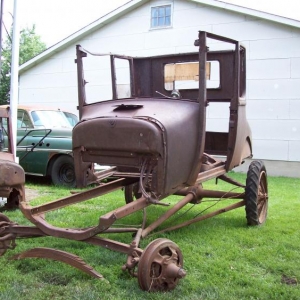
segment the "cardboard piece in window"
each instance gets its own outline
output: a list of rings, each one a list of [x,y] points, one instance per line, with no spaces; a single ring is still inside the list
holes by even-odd
[[[180,81],[185,81],[190,80],[199,81],[199,63],[195,62],[188,62],[190,63],[185,63],[169,64],[165,65],[165,83],[169,82]],[[207,61],[206,66],[206,80],[210,79],[211,69],[211,63]]]

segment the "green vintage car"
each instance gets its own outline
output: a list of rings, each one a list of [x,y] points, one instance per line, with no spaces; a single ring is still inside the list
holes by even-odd
[[[28,175],[43,176],[51,177],[53,184],[74,187],[76,183],[73,158],[72,153],[72,126],[65,113],[59,110],[33,106],[18,106],[17,119],[17,155],[20,164]]]

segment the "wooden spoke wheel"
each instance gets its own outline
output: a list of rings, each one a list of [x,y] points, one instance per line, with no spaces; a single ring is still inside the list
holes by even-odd
[[[267,174],[266,169],[262,161],[253,161],[250,165],[247,175],[245,193],[245,206],[247,222],[248,225],[254,226],[263,224],[266,220],[268,207],[268,195]]]
[[[14,240],[8,239],[9,240],[0,241],[0,256],[4,255],[7,250],[7,249],[11,248],[12,242],[14,245]],[[1,213],[0,214],[0,237],[2,237],[1,234],[1,227],[2,227],[8,224],[7,223],[11,222],[10,221],[8,217]]]
[[[151,292],[162,291],[166,291],[174,289],[178,283],[179,279],[183,278],[187,274],[183,269],[183,256],[178,246],[170,240],[162,238],[160,238],[151,242],[144,251],[139,261],[138,268],[138,280],[140,288],[143,290]]]

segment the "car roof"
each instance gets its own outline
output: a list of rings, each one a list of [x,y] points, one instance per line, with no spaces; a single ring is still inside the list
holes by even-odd
[[[59,109],[61,108],[56,109],[52,107],[50,107],[39,105],[18,105],[18,109],[21,109],[29,111],[40,110],[45,110],[58,111],[70,113],[75,115],[74,113],[67,111]],[[9,107],[10,105],[8,104],[6,105],[0,105],[0,107],[5,108]]]

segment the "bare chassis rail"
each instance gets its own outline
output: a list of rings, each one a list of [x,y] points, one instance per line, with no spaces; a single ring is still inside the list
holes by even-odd
[[[142,210],[151,204],[144,196],[123,206],[105,214],[100,217],[98,225],[83,229],[57,228],[46,222],[44,217],[46,213],[55,210],[100,196],[134,183],[138,180],[135,178],[117,178],[107,183],[79,193],[76,193],[64,198],[38,206],[32,207],[25,201],[20,201],[20,208],[26,218],[30,220],[36,226],[22,226],[9,221],[3,214],[0,220],[0,247],[2,244],[2,255],[8,248],[15,248],[15,238],[30,238],[50,236],[80,241],[123,253],[127,255],[127,263],[121,268],[127,270],[134,276],[134,269],[138,263],[144,251],[139,246],[140,240],[148,235],[161,225],[169,218],[189,203],[200,203],[201,199],[206,197],[213,198],[225,198],[242,199],[241,201],[210,213],[202,215],[178,225],[163,229],[161,232],[177,229],[231,210],[245,205],[244,197],[245,193],[240,193],[206,190],[202,188],[201,183],[212,178],[218,178],[240,187],[245,186],[224,175],[226,172],[224,165],[219,165],[221,166],[199,173],[195,186],[180,190],[175,194],[184,196],[182,199],[164,213],[155,221],[146,227],[146,214],[144,214],[141,228],[110,228],[116,221],[137,211]],[[97,278],[102,278],[102,276],[85,263],[77,256],[54,249],[42,248],[36,248],[17,255],[12,258],[19,259],[29,257],[43,257],[62,261],[71,265]],[[129,232],[136,233],[133,241],[129,244],[121,243],[111,239],[103,238],[97,235],[104,233],[124,233]],[[186,274],[179,266],[175,271],[175,277],[181,278]],[[104,171],[105,176],[110,176],[114,174],[113,167],[110,171]],[[97,175],[101,178],[101,172]]]

